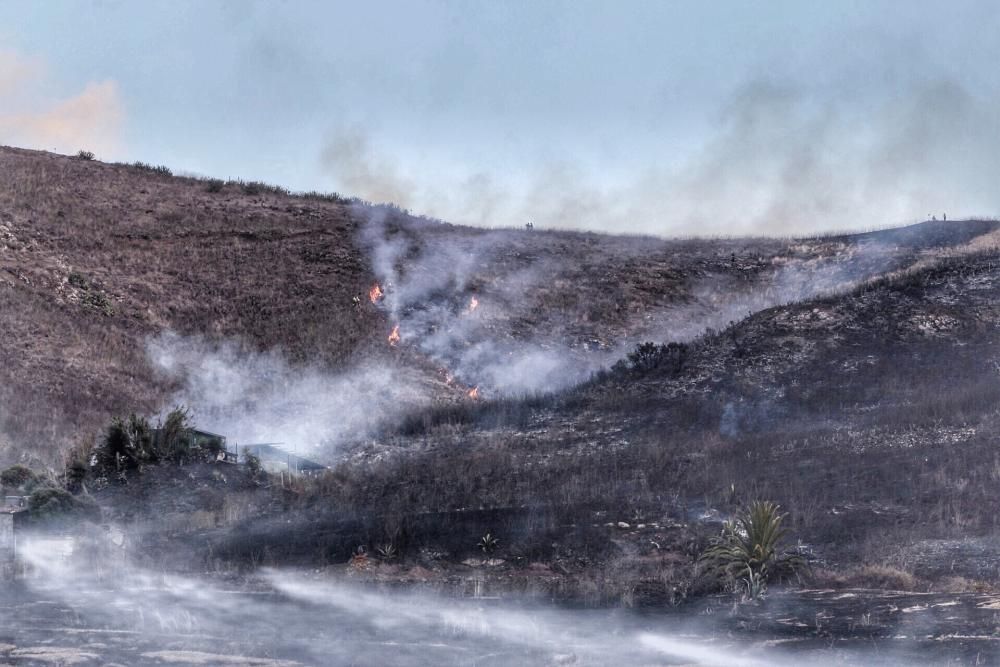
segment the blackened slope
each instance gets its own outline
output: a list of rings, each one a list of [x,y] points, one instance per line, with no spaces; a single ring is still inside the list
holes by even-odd
[[[996,433],[1000,426],[1000,328],[1000,254],[995,250],[941,260],[940,264],[868,284],[846,294],[769,309],[690,345],[679,368],[672,362],[654,370],[610,373],[566,397],[521,405],[484,406],[476,413],[452,416],[452,423],[394,443],[411,447],[374,472],[361,461],[344,468],[365,481],[354,485],[366,503],[390,504],[405,496],[405,508],[427,510],[507,506],[535,503],[611,510],[706,502],[725,509],[755,497],[774,498],[791,511],[799,537],[843,558],[880,558],[896,542],[995,530]]]

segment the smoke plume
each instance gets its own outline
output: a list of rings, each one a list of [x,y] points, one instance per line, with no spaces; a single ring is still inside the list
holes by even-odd
[[[571,155],[539,164],[527,159],[522,173],[511,175],[478,170],[441,182],[441,175],[417,165],[401,164],[375,152],[370,138],[357,128],[335,140],[323,154],[323,166],[346,193],[375,201],[390,201],[410,209],[455,222],[484,226],[519,226],[531,219],[541,227],[671,235],[712,234],[799,234],[837,229],[858,229],[920,219],[946,211],[954,217],[996,213],[1000,199],[990,177],[1000,169],[1000,119],[993,111],[995,101],[978,96],[950,79],[917,82],[862,100],[840,90],[822,91],[803,86],[756,79],[735,92],[717,116],[715,126],[696,150],[672,156],[637,156],[622,178],[613,164],[600,171],[575,164]]]
[[[211,343],[199,338],[186,338],[170,333],[149,340],[148,353],[154,368],[180,386],[171,400],[172,404],[191,406],[198,427],[222,433],[235,443],[279,443],[296,448],[300,454],[324,454],[348,440],[360,440],[407,410],[424,404],[427,392],[414,380],[394,369],[369,361],[338,372],[312,367],[292,367],[278,350],[262,353],[244,349],[233,343]]]

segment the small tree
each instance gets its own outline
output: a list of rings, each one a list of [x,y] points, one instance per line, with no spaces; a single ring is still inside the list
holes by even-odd
[[[152,433],[148,422],[145,418],[132,414],[127,419],[115,418],[109,427],[103,442],[98,451],[98,464],[107,471],[114,472],[137,468],[141,463],[156,460],[156,453],[153,448]]]
[[[74,522],[80,520],[88,520],[99,521],[101,514],[100,508],[90,497],[75,496],[63,489],[50,487],[43,487],[32,492],[28,499],[28,517],[34,522]]]
[[[798,557],[779,554],[778,549],[788,531],[781,524],[787,515],[780,512],[780,506],[770,501],[754,501],[747,510],[743,511],[732,521],[726,521],[722,533],[702,555],[699,560],[705,574],[735,589],[738,585],[744,589],[747,598],[755,599],[765,592],[768,579],[778,566],[793,569],[801,563]]]
[[[181,462],[191,454],[193,444],[190,423],[190,413],[185,407],[179,406],[169,413],[159,430],[155,449],[157,458],[174,462]]]
[[[244,453],[244,460],[251,477],[255,479],[259,478],[263,473],[263,467],[259,457],[251,453]]]

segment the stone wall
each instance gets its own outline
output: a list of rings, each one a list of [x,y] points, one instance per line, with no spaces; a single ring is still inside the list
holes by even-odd
[[[13,574],[14,570],[15,548],[14,517],[14,513],[4,512],[0,512],[0,579],[10,578]]]

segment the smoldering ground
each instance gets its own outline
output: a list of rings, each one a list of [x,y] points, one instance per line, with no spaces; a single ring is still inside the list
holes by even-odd
[[[643,310],[609,310],[595,323],[589,316],[590,303],[572,300],[580,259],[559,236],[536,232],[459,230],[439,223],[413,220],[387,207],[359,207],[353,213],[363,219],[359,243],[367,251],[379,292],[361,296],[359,307],[375,309],[385,321],[385,329],[373,343],[384,348],[385,355],[358,359],[341,369],[290,363],[278,349],[263,353],[229,342],[164,334],[148,341],[150,362],[179,388],[163,408],[178,404],[192,407],[196,424],[242,442],[294,442],[305,453],[332,453],[345,443],[359,441],[442,399],[467,400],[466,393],[476,390],[480,398],[513,397],[565,390],[625,356],[639,342],[687,341],[770,307],[849,290],[868,280],[932,261],[937,251],[922,229],[889,230],[868,236],[746,242],[751,251],[714,259],[710,272],[696,259],[683,296]],[[601,242],[621,245],[608,256],[640,266],[695,247],[690,244],[613,237]],[[993,228],[984,222],[946,252],[978,248]],[[405,356],[394,357],[388,336],[394,329],[399,335],[398,349]],[[595,341],[592,331],[619,332]],[[599,253],[586,261],[597,263],[611,261]],[[417,358],[431,362],[420,369],[410,363]]]

